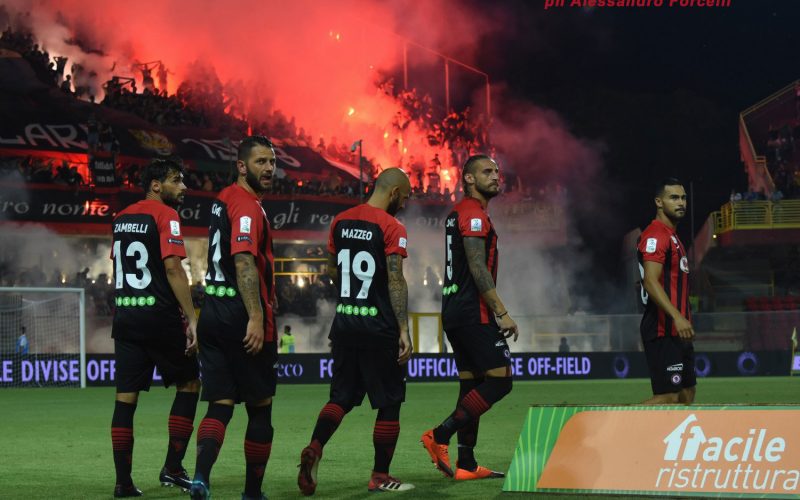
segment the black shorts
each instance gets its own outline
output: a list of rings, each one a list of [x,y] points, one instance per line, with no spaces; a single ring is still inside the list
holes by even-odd
[[[695,361],[693,343],[683,341],[679,337],[671,336],[653,339],[643,342],[651,379],[652,390],[654,395],[680,392],[682,388],[690,388],[696,386]]]
[[[472,325],[446,330],[447,338],[452,347],[457,368],[461,372],[466,371],[479,374],[495,368],[506,367],[510,370],[511,364],[509,346],[496,325]]]
[[[399,353],[398,347],[365,349],[334,342],[332,349],[333,364],[330,391],[330,401],[345,407],[360,406],[366,394],[368,396],[373,409],[385,408],[404,402],[406,389],[406,365],[399,365],[397,361]]]
[[[220,327],[211,314],[204,317],[201,313],[201,318],[198,324],[199,357],[200,369],[203,384],[201,400],[212,401],[230,399],[236,402],[255,403],[274,396],[276,391],[277,373],[276,368],[277,362],[277,342],[265,342],[261,351],[255,355],[248,354],[243,346],[244,330],[232,331],[227,328]]]
[[[115,339],[115,374],[117,393],[125,393],[143,391],[149,391],[154,372],[156,366],[166,388],[173,384],[180,385],[198,379],[199,372],[196,356],[188,356],[184,355],[186,338],[182,335],[173,334],[157,340],[135,340]]]

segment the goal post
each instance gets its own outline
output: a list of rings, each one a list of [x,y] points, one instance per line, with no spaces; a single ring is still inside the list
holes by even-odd
[[[85,290],[80,288],[12,287],[0,287],[0,387],[86,387],[86,323]]]

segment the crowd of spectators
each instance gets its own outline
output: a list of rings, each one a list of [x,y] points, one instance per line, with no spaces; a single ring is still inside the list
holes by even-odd
[[[770,127],[767,144],[767,166],[774,183],[775,189],[771,198],[775,201],[785,198],[800,198],[800,146],[800,120],[796,119],[778,126]]]
[[[70,163],[66,160],[59,161],[52,158],[41,158],[32,156],[20,157],[9,156],[11,157],[0,157],[0,177],[6,180],[45,184],[54,184],[79,187],[87,183],[78,170],[78,166]]]
[[[373,179],[383,168],[374,158],[355,147],[352,141],[320,136],[316,139],[306,128],[298,125],[294,116],[289,116],[266,101],[254,103],[242,102],[243,96],[258,94],[249,91],[241,81],[222,83],[211,66],[201,60],[191,64],[174,94],[168,92],[168,69],[162,61],[134,62],[128,67],[120,67],[117,71],[127,76],[114,75],[98,89],[97,73],[83,66],[83,61],[73,61],[67,75],[67,58],[53,57],[37,45],[30,28],[30,16],[22,15],[12,21],[0,13],[0,26],[9,26],[2,34],[1,44],[21,53],[30,63],[41,80],[81,99],[94,102],[96,95],[104,95],[100,105],[130,113],[158,126],[212,128],[230,137],[240,137],[252,132],[291,141],[313,149],[330,161],[354,164],[361,160],[364,174]],[[482,113],[475,115],[469,107],[459,111],[435,106],[431,96],[414,89],[396,89],[391,78],[377,83],[377,89],[396,101],[399,109],[391,124],[392,133],[386,136],[396,143],[388,147],[391,164],[403,168],[411,178],[414,198],[445,201],[451,200],[454,181],[451,176],[473,151],[489,151],[488,120]],[[276,178],[275,193],[341,196],[359,196],[358,181],[330,182],[326,180]],[[118,153],[119,145],[110,127],[91,116],[87,125],[90,148]],[[186,185],[191,189],[216,192],[227,184],[229,175],[213,172],[189,171]],[[407,152],[419,150],[404,139],[413,123],[415,138],[427,143],[420,149],[448,151],[441,159],[436,152],[430,157],[414,156]],[[118,165],[118,182],[124,185],[138,185],[140,165]],[[74,41],[85,52],[93,51],[79,41]],[[53,166],[53,178],[59,177]],[[41,167],[41,177],[47,177]]]

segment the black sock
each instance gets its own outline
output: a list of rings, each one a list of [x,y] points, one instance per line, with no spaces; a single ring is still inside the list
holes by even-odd
[[[164,466],[169,472],[177,472],[183,468],[182,461],[185,455],[188,444],[193,431],[193,425],[199,394],[191,392],[176,392],[168,422],[169,440],[167,453]]]
[[[400,403],[389,407],[379,409],[373,433],[373,441],[375,452],[373,472],[382,473],[388,473],[398,439],[400,430],[399,418],[400,408]]]
[[[471,419],[467,425],[457,431],[458,451],[457,467],[472,471],[476,469],[477,463],[474,454],[474,448],[476,444],[479,425],[480,421],[480,417]],[[484,382],[484,378],[478,379],[460,379],[459,401],[472,390]]]
[[[263,479],[268,460],[270,455],[274,431],[271,422],[271,405],[260,407],[246,406],[248,414],[248,424],[245,436],[244,447],[246,466],[245,496],[256,497],[260,498]]]
[[[513,380],[509,377],[486,377],[483,383],[467,393],[457,405],[455,411],[439,426],[434,429],[434,440],[440,444],[447,444],[454,433],[468,425],[474,420],[476,420],[494,404],[510,392]]]
[[[197,458],[194,479],[203,481],[207,484],[210,484],[210,472],[224,441],[226,427],[233,415],[233,406],[211,403],[209,406],[206,415],[199,425],[197,439]]]
[[[345,408],[336,403],[328,402],[321,411],[312,434],[311,447],[316,449],[321,455],[322,449],[329,440],[336,430],[344,417],[351,408]]]
[[[111,430],[113,457],[116,473],[116,484],[128,486],[132,484],[131,474],[132,464],[132,454],[134,442],[133,431],[133,418],[137,405],[119,401],[115,401],[115,406],[111,426]]]

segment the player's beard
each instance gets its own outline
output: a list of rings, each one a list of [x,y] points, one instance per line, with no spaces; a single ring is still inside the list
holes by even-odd
[[[262,186],[260,182],[259,177],[251,172],[248,167],[246,177],[246,181],[253,191],[259,195],[265,193],[269,189]]]
[[[477,192],[481,194],[486,200],[488,200],[500,194],[499,183],[498,186],[498,190],[494,191],[480,187],[476,184],[474,188]]]
[[[162,201],[167,205],[173,208],[177,208],[181,205],[183,201],[184,193],[169,194],[163,193],[167,196],[162,196]]]
[[[400,198],[398,197],[399,198],[390,200],[389,205],[388,205],[386,210],[388,214],[394,216],[399,212],[400,208]]]

